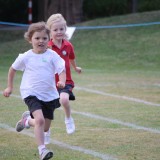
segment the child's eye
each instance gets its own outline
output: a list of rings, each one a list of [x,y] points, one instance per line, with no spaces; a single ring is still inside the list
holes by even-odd
[[[39,40],[39,37],[34,38],[37,40]]]
[[[44,36],[43,40],[47,40],[49,38],[45,37]]]

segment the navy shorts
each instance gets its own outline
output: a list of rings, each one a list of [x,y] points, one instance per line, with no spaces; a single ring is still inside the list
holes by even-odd
[[[43,102],[45,101],[40,100],[35,96],[29,96],[25,98],[24,101],[26,105],[27,105],[29,110],[31,114],[31,117],[34,118],[32,114],[35,111],[41,109],[43,113],[44,117],[45,118],[49,118],[47,119],[53,120],[54,118],[54,111],[55,109],[60,107],[60,105],[59,98],[48,102]]]
[[[58,90],[59,94],[63,92],[70,94],[69,95],[69,100],[75,100],[75,96],[72,91],[73,90],[73,86],[69,84],[66,84],[64,88],[60,89],[62,88],[58,88]]]

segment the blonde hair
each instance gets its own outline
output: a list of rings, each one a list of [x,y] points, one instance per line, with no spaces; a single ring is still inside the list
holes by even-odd
[[[64,17],[59,13],[55,14],[54,14],[49,17],[47,21],[47,25],[49,29],[51,29],[51,25],[55,23],[56,22],[62,21],[67,29],[66,19],[65,21]]]
[[[41,21],[43,22],[32,23],[29,27],[27,32],[25,32],[24,37],[27,41],[30,41],[34,33],[37,32],[45,31],[47,34],[49,39],[50,31],[46,25],[45,22]]]
[[[51,29],[51,26],[55,23],[60,21],[64,24],[65,28],[66,31],[67,29],[67,23],[63,16],[61,15],[63,14],[58,13],[56,14],[54,14],[49,17],[46,23],[48,28]],[[65,36],[66,40],[68,36],[67,35],[66,33]]]

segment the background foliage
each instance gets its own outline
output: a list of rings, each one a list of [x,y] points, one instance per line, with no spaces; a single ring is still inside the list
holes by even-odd
[[[137,4],[136,8],[137,12],[151,11],[160,9],[160,1],[158,0],[117,0],[119,1],[113,0],[83,0],[82,3],[83,3],[82,12],[82,21],[84,21],[96,18],[102,17],[106,17],[115,15],[119,15],[131,13],[133,12],[133,1],[137,2]],[[22,23],[28,23],[28,0],[0,0],[0,14],[1,16],[0,21],[4,21]],[[40,14],[38,10],[38,3],[41,3],[41,1],[32,0],[33,2],[33,22],[39,21],[38,16],[38,14]],[[66,8],[63,9],[66,10]]]
[[[119,1],[113,0],[91,0],[84,0],[83,6],[83,10],[84,18],[91,19],[93,19],[99,17],[103,17],[117,15],[127,14],[132,12],[133,10],[133,2],[135,1],[136,5],[137,4],[136,8],[137,12],[141,12],[155,10],[159,10],[160,8],[160,1],[158,0],[151,0],[153,1],[147,0],[117,0]]]

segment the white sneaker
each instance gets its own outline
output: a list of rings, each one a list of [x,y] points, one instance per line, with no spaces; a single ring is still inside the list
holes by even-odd
[[[40,160],[47,160],[53,157],[53,152],[45,148],[44,150],[43,148],[42,154],[40,156]]]
[[[45,145],[50,144],[50,129],[46,132],[44,132],[44,143]]]
[[[67,133],[70,134],[74,133],[75,131],[75,126],[73,118],[72,117],[69,119],[65,119],[66,129]]]

